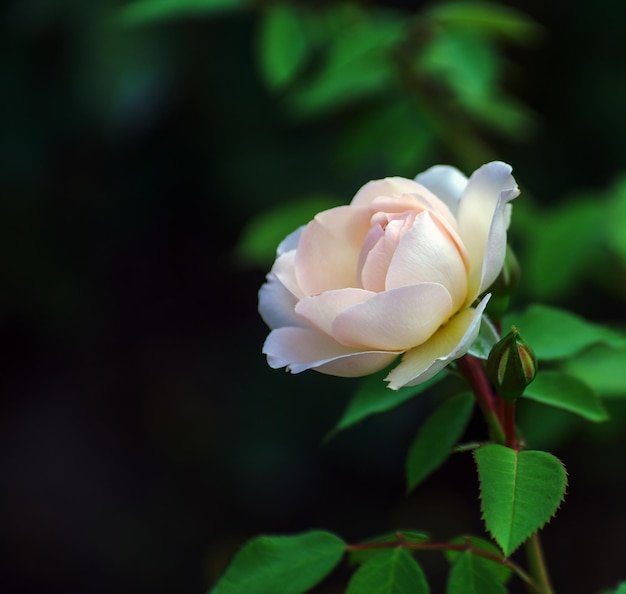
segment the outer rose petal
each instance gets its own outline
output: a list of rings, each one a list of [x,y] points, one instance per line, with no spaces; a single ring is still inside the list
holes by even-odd
[[[457,169],[451,166],[443,165],[436,165],[419,174],[415,177],[415,181],[423,185],[441,200],[449,209],[456,216],[460,199],[467,185],[468,181],[467,177]]]
[[[261,287],[259,291],[259,312],[262,318],[269,327],[273,329],[285,326],[303,326],[305,325],[295,312],[295,306],[298,301],[297,297],[283,285],[273,273],[267,274],[267,281]]]
[[[486,295],[476,309],[467,309],[461,312],[454,317],[425,343],[405,353],[400,364],[391,371],[385,380],[389,382],[388,387],[397,391],[400,387],[416,385],[427,381],[452,361],[466,354],[478,335],[482,314],[491,295]]]
[[[373,295],[369,300],[347,309],[336,318],[332,327],[332,335],[340,343],[369,350],[403,351],[427,341],[439,327],[446,322],[452,313],[452,300],[446,288],[436,283],[422,283],[416,285],[401,287]]]
[[[307,328],[286,327],[274,330],[269,334],[263,347],[263,353],[267,355],[268,365],[274,369],[285,367],[292,373],[299,373],[306,370],[311,369],[324,373],[344,377],[357,377],[374,373],[388,366],[400,353],[375,351],[363,351],[340,345],[331,338],[313,329]]]
[[[271,274],[275,275],[278,279],[291,293],[297,297],[303,297],[304,293],[298,284],[295,275],[295,265],[296,249],[282,253],[276,260],[271,270]]]
[[[295,274],[298,284],[306,295],[314,295],[324,291],[357,286],[357,265],[362,244],[370,228],[370,213],[367,209],[348,206],[341,206],[319,213],[304,229],[299,241],[295,262]]]
[[[386,289],[426,282],[438,283],[446,287],[452,298],[453,311],[459,309],[466,300],[467,290],[467,273],[464,261],[456,245],[449,236],[435,221],[430,213],[426,211],[416,217],[412,227],[401,239],[388,268],[385,285]]]
[[[490,286],[501,270],[506,252],[506,232],[509,219],[506,204],[520,193],[511,172],[512,168],[503,162],[492,162],[481,167],[472,174],[459,204],[458,219],[458,229],[468,253],[470,264],[470,285],[467,298],[470,302],[481,292]]]

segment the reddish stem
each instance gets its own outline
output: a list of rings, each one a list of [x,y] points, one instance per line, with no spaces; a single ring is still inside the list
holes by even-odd
[[[466,544],[442,543],[433,542],[421,543],[413,543],[407,541],[402,533],[397,533],[396,536],[397,541],[366,543],[347,545],[345,550],[352,551],[392,548],[400,546],[411,550],[438,551],[446,551],[446,550],[463,552],[467,551],[478,556],[500,563],[509,567],[527,584],[532,588],[537,589],[531,577],[515,563],[503,557],[485,550],[473,546],[468,538]]]
[[[481,362],[479,359],[469,355],[465,356],[457,360],[457,365],[459,370],[468,382],[475,396],[477,403],[481,410],[485,419],[491,430],[494,441],[501,444],[506,444],[507,440],[502,418],[499,412],[501,397],[495,394],[491,385],[486,376]]]

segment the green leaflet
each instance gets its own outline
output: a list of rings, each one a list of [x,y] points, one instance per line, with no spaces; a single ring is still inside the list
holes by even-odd
[[[472,553],[469,551],[465,551],[458,556],[451,569],[448,578],[446,594],[506,594],[507,590],[488,564],[494,565],[493,563]]]
[[[564,361],[562,367],[569,375],[577,377],[593,389],[596,393],[604,398],[626,398],[626,349],[616,350],[603,345],[597,345],[575,358]]]
[[[407,485],[409,490],[413,489],[446,460],[454,446],[463,434],[472,413],[474,400],[471,393],[462,393],[447,400],[424,422],[410,447],[406,463]]]
[[[127,25],[139,25],[181,17],[203,15],[211,15],[241,9],[248,5],[248,0],[136,0],[120,8],[118,15],[121,22]]]
[[[424,574],[420,566],[404,548],[399,547],[379,552],[360,567],[354,574],[348,586],[346,594],[429,594],[429,588]]]
[[[264,80],[272,90],[278,90],[288,85],[305,64],[309,56],[311,47],[308,41],[298,12],[290,4],[269,5],[267,10],[263,13],[258,34],[258,50],[259,64]]]
[[[496,579],[505,584],[513,573],[511,567],[500,562],[482,557],[474,553],[474,556],[484,564],[485,569],[491,571]],[[493,554],[497,556],[501,556],[502,552],[491,542],[482,538],[474,536],[460,536],[451,540],[450,543],[463,545],[467,543],[468,539],[471,545],[474,549],[479,549]],[[446,557],[452,565],[464,552],[450,550],[445,552]]]
[[[259,537],[247,542],[236,555],[215,587],[211,590],[211,594],[302,594],[322,580],[340,562],[345,550],[345,543],[335,535],[322,531],[313,531],[294,536]]]
[[[606,421],[609,417],[606,410],[592,389],[579,379],[562,373],[545,371],[539,373],[535,379],[525,390],[522,398],[527,398],[577,414],[591,421],[597,422]]]
[[[387,411],[396,407],[433,386],[444,378],[447,372],[443,371],[425,383],[410,387],[405,387],[396,391],[390,390],[384,382],[384,378],[388,373],[388,369],[379,373],[371,375],[361,384],[348,404],[338,423],[325,438],[330,439],[343,430],[356,424],[371,415]]]
[[[517,451],[497,444],[488,444],[476,450],[474,454],[479,474],[483,517],[488,530],[507,557],[512,553],[533,533],[539,529],[554,515],[564,496],[567,483],[567,476],[563,464],[553,455],[539,451]]]
[[[517,327],[524,338],[533,349],[539,360],[550,360],[563,359],[577,354],[595,344],[605,344],[617,349],[622,348],[626,345],[626,339],[618,333],[587,321],[571,312],[543,305],[534,305],[527,308],[524,312],[505,316],[502,326],[503,330],[507,332],[513,324]]]
[[[452,30],[456,29],[469,30],[491,36],[498,36],[516,42],[525,43],[534,40],[542,31],[541,26],[523,13],[518,11],[513,8],[488,2],[463,0],[465,1],[452,1],[434,4],[426,13],[437,22]]]

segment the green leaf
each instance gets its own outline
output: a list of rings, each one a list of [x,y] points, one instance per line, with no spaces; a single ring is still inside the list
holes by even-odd
[[[603,594],[626,594],[626,582],[621,582],[617,587],[615,590],[607,591]]]
[[[361,566],[355,573],[349,583],[346,594],[429,594],[429,588],[424,574],[420,566],[404,548],[398,546],[397,548],[381,551]]]
[[[554,515],[564,496],[567,483],[567,476],[563,464],[551,454],[539,451],[518,451],[496,444],[488,444],[476,450],[474,454],[480,479],[481,505],[486,527],[507,557],[532,534],[539,529]]]
[[[448,29],[466,29],[485,34],[502,37],[512,41],[525,42],[534,40],[542,31],[541,27],[527,15],[513,8],[491,2],[453,1],[435,4],[427,13],[431,18]]]
[[[500,557],[502,553],[492,542],[476,536],[460,536],[451,540],[449,543],[465,545],[469,541],[470,546],[475,549],[479,549]],[[480,556],[474,553],[475,557],[484,565],[485,569],[493,573],[494,577],[501,583],[506,583],[510,577],[512,573],[511,567],[500,562]],[[463,552],[448,550],[444,553],[450,563],[454,563]]]
[[[621,258],[623,262],[626,262],[626,233],[623,232],[626,227],[626,178],[623,178],[614,185],[609,194],[608,213],[606,221],[608,227],[607,232],[607,241],[610,248]]]
[[[413,543],[422,543],[430,541],[429,535],[423,532],[419,532],[410,530],[397,530],[396,532],[385,534],[368,540],[360,544],[367,545],[382,543],[400,543],[399,534],[404,542]],[[380,552],[380,549],[374,547],[370,548],[363,548],[349,551],[349,559],[351,564],[362,564]]]
[[[559,372],[547,371],[539,373],[535,379],[524,391],[523,398],[527,398],[577,414],[593,422],[599,422],[608,420],[609,416],[602,403],[591,388],[579,379]]]
[[[394,75],[389,56],[394,45],[401,40],[404,32],[403,22],[389,13],[377,13],[359,10],[352,6],[339,6],[334,15],[336,21],[334,30],[329,31],[323,44],[327,47],[324,65],[308,85],[304,86],[291,97],[292,108],[297,114],[308,116],[346,105],[360,99],[388,91]]]
[[[507,329],[514,325],[518,328],[522,337],[531,346],[539,360],[552,360],[561,359],[573,356],[595,344],[605,344],[617,349],[626,347],[626,339],[618,333],[602,326],[592,323],[570,312],[556,308],[543,305],[534,305],[527,308],[523,313],[509,314],[503,320],[503,330]]]
[[[286,4],[269,5],[262,17],[258,36],[260,68],[264,79],[270,88],[277,90],[286,86],[300,70],[308,58],[310,48],[303,28],[298,13],[293,6]]]
[[[211,594],[262,594],[301,594],[313,587],[332,571],[342,558],[346,545],[341,539],[331,533],[320,531],[313,531],[295,536],[262,536],[248,542],[237,554],[219,581],[211,591]]]
[[[415,386],[401,388],[396,391],[390,390],[384,382],[384,378],[388,375],[388,369],[370,376],[363,381],[348,404],[338,423],[324,439],[330,439],[340,432],[360,422],[371,415],[388,411],[393,409],[419,394],[424,392],[446,377],[447,372],[443,371],[436,375],[431,380]]]
[[[503,135],[516,138],[527,137],[534,133],[536,129],[536,117],[526,105],[509,97],[495,93],[485,97],[467,96],[463,97],[461,102],[464,108],[477,120],[491,129]]]
[[[447,594],[506,594],[506,588],[496,576],[488,565],[493,563],[472,553],[467,550],[459,555],[452,567],[448,577],[447,590]]]
[[[471,393],[462,393],[448,399],[424,422],[409,449],[406,465],[407,485],[409,490],[413,489],[435,470],[441,466],[448,457],[452,449],[464,432],[473,410],[474,399]]]
[[[597,266],[597,259],[601,256],[606,237],[605,222],[606,212],[597,203],[603,198],[595,194],[567,201],[566,206],[550,210],[543,209],[540,214],[535,214],[524,228],[524,238],[525,254],[521,262],[525,283],[531,291],[534,299],[553,299],[570,294],[581,281],[581,271]]]
[[[282,204],[266,211],[251,220],[243,230],[235,251],[236,258],[245,264],[268,266],[275,260],[277,246],[284,238],[299,227],[309,222],[317,213],[337,206],[339,201],[330,197],[320,196],[308,196],[288,204]]]
[[[444,80],[462,102],[467,102],[483,100],[494,93],[500,68],[499,55],[491,42],[481,36],[465,32],[451,34],[441,30],[420,54],[420,68],[438,80]]]
[[[120,8],[117,14],[121,23],[128,25],[138,25],[181,17],[211,15],[219,14],[244,8],[248,5],[248,0],[137,0]]]
[[[617,350],[601,345],[590,348],[590,349],[577,357],[564,361],[563,368],[568,374],[578,378],[589,386],[601,397],[626,398],[626,349]]]

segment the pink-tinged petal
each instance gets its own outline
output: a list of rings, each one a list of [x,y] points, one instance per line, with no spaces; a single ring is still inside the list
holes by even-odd
[[[467,185],[468,181],[467,177],[457,169],[451,166],[443,165],[436,165],[419,174],[415,178],[416,182],[423,185],[442,201],[448,208],[452,214],[456,216],[460,199]]]
[[[418,285],[406,286],[375,294],[367,301],[349,308],[337,316],[332,326],[332,334],[337,341],[343,344],[369,350],[379,350],[402,351],[425,342],[453,313],[451,297],[444,286],[433,283],[423,283]]]
[[[271,273],[275,275],[282,284],[294,295],[299,298],[305,296],[297,281],[295,274],[295,265],[296,251],[292,250],[281,254],[276,260],[272,268]]]
[[[382,196],[389,197],[397,196],[404,194],[419,193],[423,187],[409,179],[400,177],[389,177],[379,180],[370,181],[359,189],[351,202],[352,206],[364,207],[369,208],[372,202],[377,198]]]
[[[425,187],[415,183],[416,187],[414,193],[390,196],[381,196],[373,200],[370,204],[370,208],[373,212],[400,213],[410,210],[414,211],[418,213],[425,210],[429,210],[435,212],[441,218],[446,221],[449,226],[455,229],[457,224],[454,216],[448,206],[429,190]]]
[[[398,366],[393,369],[385,379],[389,383],[388,387],[397,391],[400,387],[416,385],[424,382],[431,378],[452,361],[465,355],[478,336],[482,314],[490,297],[488,294],[475,309],[467,309],[454,316],[446,325],[441,328],[425,343],[406,352]]]
[[[510,214],[506,204],[520,193],[511,172],[512,168],[503,162],[492,162],[481,167],[472,174],[459,204],[458,219],[458,229],[468,253],[470,264],[470,287],[468,292],[470,301],[493,282],[502,268],[506,250],[506,233]]]
[[[366,239],[359,261],[364,263],[359,270],[359,276],[362,286],[369,291],[380,292],[384,291],[388,269],[396,250],[407,227],[407,219],[399,219],[386,222],[384,232],[380,224],[375,225],[371,231],[381,229],[380,235],[377,231],[373,235],[378,236],[378,240],[363,257],[363,253],[369,246],[370,242]],[[367,237],[371,240],[372,231]],[[411,221],[415,218],[410,216]]]
[[[416,193],[405,193],[405,194],[390,196],[380,196],[371,201],[369,207],[371,212],[376,213],[380,212],[387,213],[403,213],[409,211],[414,211],[419,212],[431,208],[431,204]]]
[[[272,272],[267,275],[267,281],[261,287],[259,291],[259,303],[258,307],[261,317],[270,328],[273,329],[285,326],[305,326],[304,322],[295,314],[295,307],[298,300],[280,281]]]
[[[425,211],[416,217],[410,230],[403,235],[390,263],[386,281],[386,289],[393,289],[404,286],[428,282],[441,284],[448,290],[452,298],[453,311],[457,310],[466,301],[467,287],[467,272],[463,258],[457,246],[429,212]]]
[[[357,275],[358,261],[361,247],[370,227],[370,212],[366,209],[349,206],[342,206],[319,213],[303,230],[296,253],[295,274],[298,284],[306,294],[311,295],[330,290],[358,286]]]
[[[279,245],[277,249],[277,257],[288,251],[294,250],[296,249],[301,235],[304,229],[304,225],[288,235]]]
[[[324,373],[344,377],[357,377],[371,374],[388,366],[401,353],[393,353],[377,351],[366,352],[341,345],[329,337],[313,329],[307,328],[283,327],[272,331],[268,336],[263,347],[263,353],[267,355],[268,365],[275,369],[286,367],[289,372],[296,373],[311,369]]]
[[[324,333],[332,336],[332,324],[337,316],[349,307],[362,303],[374,295],[372,292],[356,288],[349,288],[325,292],[314,296],[309,296],[300,300],[295,307],[296,314]]]
[[[363,288],[363,278],[362,271],[370,252],[384,235],[383,228],[379,225],[373,225],[369,231],[363,243],[359,257],[357,269],[357,278],[360,282],[359,286]],[[368,290],[376,290],[372,289],[368,288]]]

